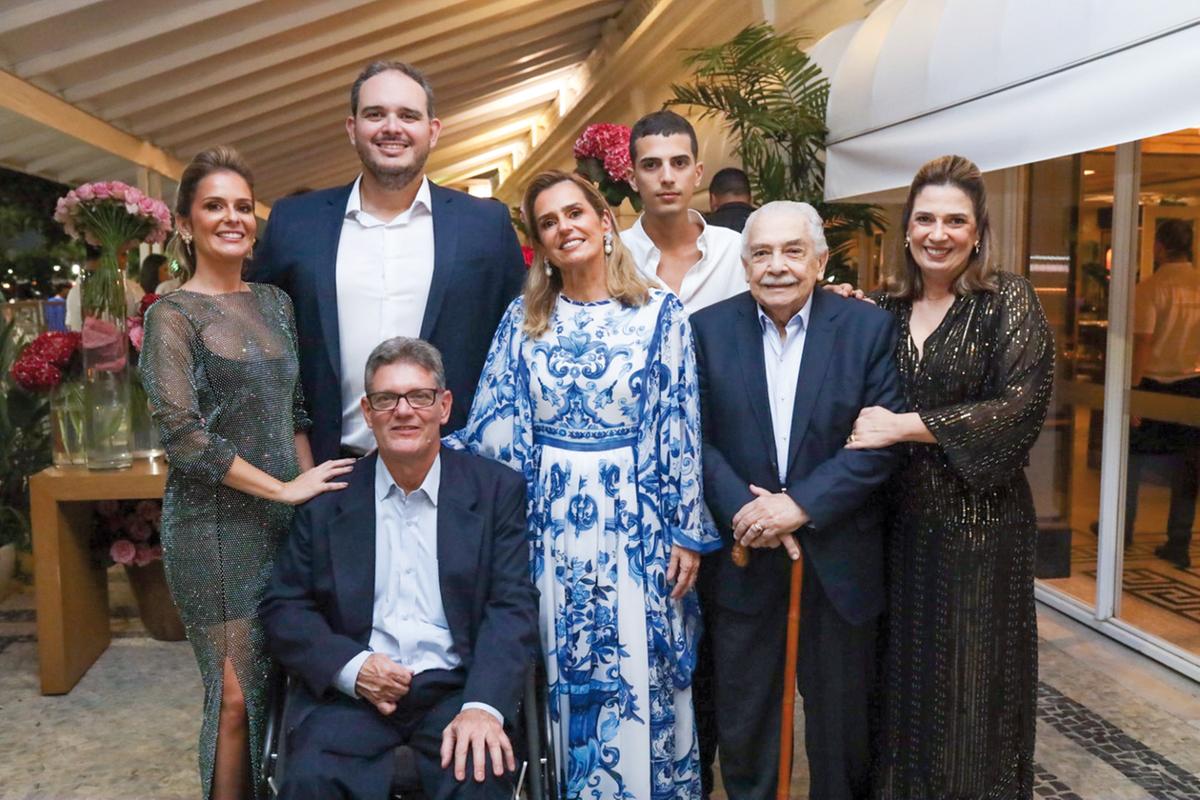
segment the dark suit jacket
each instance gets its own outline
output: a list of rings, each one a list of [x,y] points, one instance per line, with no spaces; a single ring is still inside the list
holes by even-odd
[[[419,336],[435,345],[443,355],[448,387],[453,391],[453,407],[444,433],[464,426],[486,355],[498,322],[525,279],[524,261],[505,206],[430,183],[436,258],[430,291]],[[340,348],[335,274],[339,241],[351,185],[281,199],[273,206],[266,232],[260,240],[248,271],[248,279],[278,285],[290,295],[294,305],[300,350],[301,378],[312,423],[310,442],[317,463],[338,456],[342,420]]]
[[[800,533],[801,543],[834,607],[850,624],[860,624],[880,613],[884,607],[883,564],[883,514],[875,492],[894,468],[896,456],[891,450],[848,450],[843,447],[861,408],[877,405],[899,412],[904,404],[893,356],[895,324],[891,314],[863,301],[843,299],[819,288],[814,293],[795,397],[786,480],[780,485],[767,387],[761,328],[754,298],[747,292],[701,310],[691,317],[697,349],[704,439],[703,457],[705,498],[728,547],[732,544],[731,519],[752,497],[748,484],[788,493],[813,519]],[[788,596],[789,561],[782,550],[752,550],[749,566],[738,569],[726,555],[719,559],[716,601],[729,609],[753,613]]]
[[[437,549],[441,595],[454,646],[466,675],[464,702],[484,702],[495,708],[508,720],[514,719],[537,638],[537,593],[531,581],[525,526],[525,483],[520,475],[499,463],[459,451],[442,448],[438,511]],[[359,459],[344,490],[320,495],[298,509],[260,609],[271,655],[297,679],[285,729],[291,731],[318,704],[340,696],[332,681],[345,664],[368,646],[373,624],[376,525],[374,489],[377,458],[373,455]]]

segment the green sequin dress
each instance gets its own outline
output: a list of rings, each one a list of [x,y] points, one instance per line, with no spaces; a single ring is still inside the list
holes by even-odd
[[[249,290],[212,296],[180,289],[158,300],[146,314],[144,349],[139,362],[143,380],[169,463],[161,526],[167,579],[197,658],[206,690],[198,759],[205,798],[210,797],[225,659],[230,659],[246,699],[252,774],[257,776],[266,712],[266,693],[271,667],[256,610],[272,571],[276,551],[288,531],[292,508],[245,494],[221,484],[236,455],[284,482],[300,473],[293,435],[309,427],[299,380],[297,343],[291,302],[283,291],[266,284],[250,284]]]

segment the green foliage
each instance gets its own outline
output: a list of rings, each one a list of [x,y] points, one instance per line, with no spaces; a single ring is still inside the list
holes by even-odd
[[[0,169],[0,261],[3,277],[12,280],[36,282],[34,288],[49,296],[52,282],[56,279],[70,279],[70,265],[84,262],[84,245],[70,239],[59,225],[52,220],[57,198],[67,192],[66,186],[9,170]],[[52,268],[59,264],[63,269],[56,274]]]
[[[14,543],[22,547],[28,546],[30,532],[28,478],[51,464],[51,445],[49,427],[49,401],[47,396],[29,393],[14,385],[9,376],[11,366],[24,342],[19,340],[15,323],[7,322],[0,329],[0,453],[0,545]]]
[[[684,105],[702,109],[701,118],[719,117],[730,131],[736,155],[741,159],[758,205],[775,200],[794,200],[811,203],[826,221],[826,238],[831,252],[826,274],[852,282],[856,279],[846,257],[857,233],[873,234],[886,226],[878,205],[824,202],[824,144],[827,133],[825,117],[830,86],[817,65],[801,50],[802,36],[777,32],[767,23],[747,27],[724,44],[691,51],[684,64],[693,70],[692,82],[672,85],[673,96],[666,105]]]

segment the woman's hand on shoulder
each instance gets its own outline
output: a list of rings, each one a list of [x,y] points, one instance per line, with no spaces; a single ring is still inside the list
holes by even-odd
[[[349,484],[334,479],[349,473],[353,468],[356,459],[347,458],[343,459],[331,459],[303,472],[291,481],[284,483],[278,499],[285,504],[295,506],[303,503],[322,493],[344,489]]]
[[[867,296],[861,289],[857,289],[851,283],[829,284],[821,284],[822,289],[833,293],[844,298],[851,298],[864,301],[872,304],[876,304],[874,300]]]

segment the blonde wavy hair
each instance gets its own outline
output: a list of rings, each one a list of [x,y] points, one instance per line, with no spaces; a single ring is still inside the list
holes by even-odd
[[[611,296],[625,306],[636,307],[648,302],[653,284],[639,272],[632,255],[620,240],[615,219],[605,200],[593,185],[578,175],[556,170],[542,172],[534,177],[526,189],[521,207],[534,251],[533,263],[527,273],[523,291],[525,314],[523,327],[528,336],[538,336],[548,328],[550,317],[562,288],[562,274],[558,268],[548,261],[534,213],[534,204],[542,192],[563,182],[570,182],[579,188],[589,204],[599,217],[608,219],[612,227],[613,244],[612,253],[605,256],[608,290]],[[547,264],[551,268],[547,276]]]

